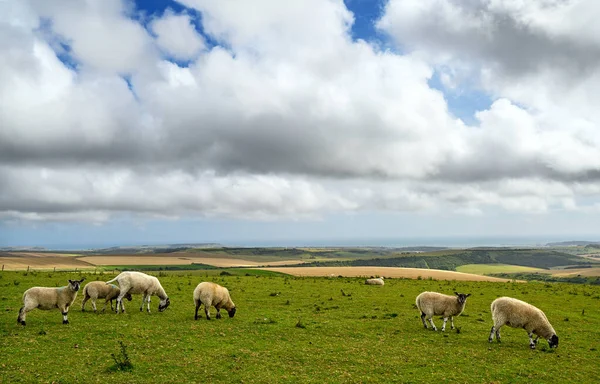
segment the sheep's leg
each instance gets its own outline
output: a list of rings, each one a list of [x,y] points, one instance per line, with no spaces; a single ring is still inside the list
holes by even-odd
[[[97,300],[92,298],[92,300],[91,301],[94,312],[97,312],[96,301]]]
[[[437,328],[434,323],[432,317],[430,317],[429,320],[432,327],[434,331],[437,331]]]
[[[424,326],[425,329],[429,328],[427,326],[426,320],[425,317],[426,319],[426,314],[422,312],[420,317]]]
[[[442,332],[445,332],[446,325],[448,318],[449,317],[444,317],[443,320]]]
[[[103,312],[105,311],[109,300],[105,299],[105,301],[102,311]],[[113,306],[112,303],[112,298],[110,301],[111,307],[111,311]]]
[[[68,317],[68,306],[66,306],[61,308],[60,308],[63,318],[63,324],[69,324]]]
[[[205,304],[204,308],[205,312],[205,313],[207,320],[210,320],[209,306]]]
[[[146,294],[143,294],[142,296],[142,300],[140,308],[140,311],[143,311],[143,307],[146,299]]]
[[[455,326],[453,320],[453,316],[450,317],[451,323],[451,329],[455,329]]]
[[[147,312],[150,313],[151,296],[152,295],[148,294],[147,299]]]
[[[501,342],[500,333],[500,329],[502,325],[498,325],[494,324],[494,326],[492,326],[488,340],[490,343],[492,342],[494,337],[494,333],[495,333],[496,339],[499,344]]]
[[[119,305],[121,308],[122,312],[125,312],[125,308],[123,304],[123,300],[124,296],[128,293],[123,290],[119,295],[117,298],[116,303],[116,312],[118,315],[119,311]]]
[[[490,343],[493,342],[494,334],[495,329],[494,326],[492,326],[488,340]]]
[[[217,319],[221,319],[220,308],[221,307],[216,307],[217,313],[216,317]]]
[[[536,342],[534,342],[533,337],[533,332],[528,332],[529,340],[529,344],[531,349],[535,349],[536,344],[537,340],[536,338]]]
[[[198,313],[199,309],[202,304],[203,303],[199,300],[197,300],[195,304],[196,304],[195,310],[195,314],[194,319],[197,320],[198,320]]]
[[[85,308],[84,308],[87,301],[88,301],[89,297],[86,295],[83,300],[82,302],[81,309],[83,311],[85,311]]]

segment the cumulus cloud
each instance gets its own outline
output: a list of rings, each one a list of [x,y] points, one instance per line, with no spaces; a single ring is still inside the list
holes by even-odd
[[[349,35],[354,18],[342,1],[248,2],[180,1],[190,12],[177,14],[170,10],[144,27],[129,2],[110,0],[100,6],[93,2],[29,0],[0,3],[0,63],[0,220],[76,220],[105,221],[119,213],[168,217],[199,216],[260,219],[313,218],[328,212],[384,211],[481,213],[488,208],[541,213],[557,209],[578,209],[580,197],[593,195],[600,175],[599,113],[593,108],[600,86],[594,53],[598,45],[593,27],[580,33],[569,22],[552,23],[559,15],[583,12],[579,3],[538,1],[527,7],[520,2],[390,0],[378,25],[396,39],[404,54],[385,50]],[[478,86],[494,98],[492,106],[475,114],[475,124],[469,125],[452,115],[443,92],[429,85],[434,75],[444,69],[446,83],[461,88],[464,70],[477,72]],[[547,81],[555,73],[572,76],[573,69],[582,69],[587,81],[570,84]],[[202,14],[202,31],[218,45],[209,48],[193,26],[192,18]]]
[[[205,47],[204,39],[197,33],[192,23],[190,16],[185,14],[181,15],[174,14],[173,11],[167,10],[161,17],[152,21],[150,28],[156,36],[156,43],[161,49],[169,55],[178,60],[189,60],[195,58]]]

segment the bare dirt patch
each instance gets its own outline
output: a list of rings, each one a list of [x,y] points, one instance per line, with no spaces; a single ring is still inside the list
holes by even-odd
[[[20,256],[18,257],[0,257],[0,265],[3,265],[5,270],[25,270],[29,268],[32,269],[50,269],[55,268],[59,269],[94,268],[94,265],[88,263],[72,257],[57,257],[53,256],[43,257],[32,257]]]
[[[557,271],[551,271],[552,276],[561,277],[571,277],[579,275],[589,277],[593,277],[600,276],[600,266],[595,268],[588,268],[572,269],[568,269]]]
[[[219,267],[243,267],[274,266],[296,264],[300,262],[294,261],[256,262],[240,259],[225,258],[191,257],[190,256],[183,258],[178,255],[169,256],[136,256],[130,255],[112,256],[85,256],[78,259],[97,266],[126,265],[179,265],[204,264]]]
[[[511,280],[505,279],[459,272],[448,271],[428,269],[406,268],[386,267],[290,267],[288,268],[261,268],[261,269],[279,272],[289,274],[296,276],[334,276],[357,277],[380,276],[398,278],[407,278],[416,279],[419,277],[426,279],[431,278],[439,280],[479,281],[486,281],[505,282]]]

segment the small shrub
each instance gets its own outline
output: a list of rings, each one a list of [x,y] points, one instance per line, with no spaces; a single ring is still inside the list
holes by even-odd
[[[20,281],[16,280],[14,280],[13,283],[16,287],[17,286],[20,284]]]
[[[120,348],[120,352],[118,355],[113,353],[111,356],[115,362],[115,364],[109,368],[114,371],[129,371],[133,369],[133,365],[130,360],[129,356],[127,352],[127,346],[121,341],[119,341]]]
[[[268,296],[274,297],[279,295],[281,293],[279,292],[273,292]]]
[[[570,320],[568,319],[570,318],[566,317],[565,316],[564,321],[568,322]]]
[[[230,272],[226,271],[222,271],[221,273],[220,271],[220,276],[232,276],[232,274]]]
[[[300,320],[302,319],[299,319],[295,326],[297,328],[305,329],[306,327],[306,325]]]
[[[43,329],[41,329],[38,333],[38,335],[45,335],[48,333]]]

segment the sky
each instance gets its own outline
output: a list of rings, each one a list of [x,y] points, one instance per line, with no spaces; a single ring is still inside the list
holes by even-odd
[[[599,1],[593,0],[254,0],[137,0],[0,0],[0,246],[90,247],[111,245],[205,242],[236,244],[403,244],[418,239],[519,238],[600,240],[600,57]]]

